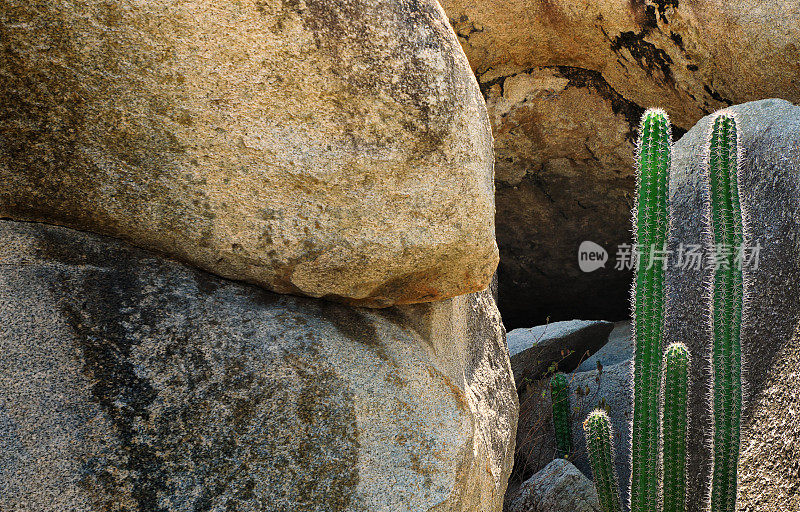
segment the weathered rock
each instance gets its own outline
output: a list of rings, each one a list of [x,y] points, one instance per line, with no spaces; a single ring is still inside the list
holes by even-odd
[[[800,350],[797,334],[800,315],[800,217],[800,108],[785,101],[772,99],[730,107],[738,118],[742,161],[739,183],[745,228],[744,245],[750,248],[760,247],[757,267],[751,262],[742,266],[746,283],[742,331],[742,346],[744,403],[740,460],[738,509],[743,511],[788,510],[800,503],[800,468],[797,463],[799,436],[797,422],[800,412],[797,366]],[[689,346],[693,358],[690,405],[689,474],[689,512],[705,511],[711,465],[711,405],[708,394],[710,387],[710,299],[704,283],[709,282],[711,271],[704,264],[698,269],[673,265],[667,271],[667,341],[683,341]],[[711,255],[706,210],[707,200],[706,140],[711,121],[708,117],[703,119],[676,144],[670,190],[672,215],[670,249],[677,250],[680,244],[701,244],[705,255]]]
[[[632,325],[631,321],[627,320],[614,323],[614,327],[608,337],[608,342],[596,352],[580,364],[576,371],[588,371],[593,369],[602,368],[625,362],[633,358],[634,352],[634,344],[632,336]]]
[[[43,3],[11,0],[0,11],[0,216],[65,225],[118,237],[227,277],[258,284],[274,291],[327,298],[370,307],[433,301],[486,288],[496,267],[492,139],[484,102],[463,53],[441,7],[433,0],[277,1],[165,0]]]
[[[534,475],[521,486],[514,496],[509,497],[508,512],[600,512],[601,510],[594,484],[588,479],[574,466],[564,459],[556,459]]]
[[[637,119],[641,109],[631,114],[620,111],[618,95],[592,74],[583,70],[541,68],[484,88],[494,132],[496,163],[497,238],[501,253],[499,272],[500,302],[505,321],[514,327],[541,323],[546,317],[559,320],[592,315],[596,318],[621,318],[626,315],[630,272],[615,269],[616,245],[630,238],[630,216],[633,185],[633,134],[627,120]],[[605,266],[590,273],[582,272],[578,264],[578,247],[587,240],[600,244],[609,252],[609,261]]]
[[[563,372],[571,372],[585,359],[590,356],[607,343],[614,324],[606,321],[571,320],[527,328],[520,328],[509,332],[507,337],[512,368],[517,388],[521,387],[524,383],[541,379],[554,368]]]
[[[753,404],[753,414],[748,418],[749,430],[746,444],[742,445],[740,456],[738,501],[741,512],[758,512],[766,510],[800,510],[800,405],[797,400],[800,387],[800,338],[797,331],[776,356],[769,376],[765,379],[761,390]]]
[[[372,511],[384,510],[500,511],[511,464],[518,407],[501,322],[488,291],[431,304],[375,310],[353,308],[323,301],[274,294],[252,286],[227,281],[100,236],[47,225],[1,221],[0,228],[0,510],[72,511],[129,510],[191,511],[195,510]]]
[[[491,1],[441,0],[477,76],[487,102],[495,136],[497,188],[497,236],[501,251],[500,278],[500,307],[508,326],[528,325],[549,315],[554,319],[585,317],[592,313],[607,318],[627,317],[627,293],[631,273],[600,270],[587,275],[579,272],[574,257],[581,240],[600,242],[612,255],[619,243],[630,243],[630,215],[635,131],[644,108],[659,105],[670,114],[677,137],[705,115],[730,104],[776,96],[800,102],[800,11],[794,3],[775,1],[760,4],[756,9],[747,0],[642,0],[623,3],[605,0],[575,2],[568,0],[495,0]]]

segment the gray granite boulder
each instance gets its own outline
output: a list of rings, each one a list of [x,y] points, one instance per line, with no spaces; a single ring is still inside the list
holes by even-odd
[[[556,459],[529,479],[508,499],[507,512],[602,512],[593,482],[587,478],[574,466],[564,459]]]
[[[0,221],[0,509],[52,512],[241,510],[245,511],[500,511],[511,465],[517,416],[517,402],[499,313],[487,291],[433,304],[381,310],[358,309],[312,299],[277,295],[252,286],[228,281],[104,237],[41,224]]]
[[[770,99],[733,106],[725,110],[735,113],[738,120],[742,162],[739,184],[744,217],[745,246],[760,247],[758,265],[744,264],[745,306],[743,315],[742,342],[744,404],[739,472],[739,511],[793,510],[800,507],[800,468],[797,464],[800,433],[797,426],[800,419],[800,382],[797,371],[800,354],[797,331],[800,320],[800,150],[800,108],[784,100]],[[690,418],[688,511],[695,512],[705,511],[711,468],[710,346],[709,298],[705,284],[710,281],[710,272],[704,265],[698,270],[670,265],[667,275],[667,342],[680,341],[688,344],[693,356]],[[675,144],[670,186],[671,216],[670,248],[675,251],[680,244],[699,244],[709,251],[705,149],[712,118],[705,117]]]
[[[507,336],[511,362],[517,386],[521,387],[523,383],[540,379],[555,369],[564,372],[569,372],[575,369],[582,361],[595,352],[606,343],[613,326],[612,322],[588,320],[572,320],[546,324],[529,328],[521,328],[510,331]]]

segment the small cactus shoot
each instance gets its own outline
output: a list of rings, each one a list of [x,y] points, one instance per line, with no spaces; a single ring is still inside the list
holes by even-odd
[[[560,457],[567,457],[572,451],[572,436],[570,406],[567,381],[566,376],[562,373],[558,373],[552,376],[550,382],[553,422],[557,449]]]
[[[709,154],[709,180],[711,191],[711,221],[715,254],[712,325],[713,329],[712,363],[713,369],[714,457],[711,491],[711,512],[734,512],[737,490],[737,471],[739,451],[742,398],[741,391],[741,357],[740,338],[743,292],[743,281],[741,263],[737,256],[743,242],[741,209],[738,185],[738,158],[737,125],[733,116],[723,113],[716,117],[713,124]]]
[[[618,482],[616,477],[612,447],[613,435],[609,418],[605,411],[601,409],[597,409],[589,414],[583,425],[586,438],[587,450],[596,489],[602,512],[621,512]]]
[[[662,512],[685,512],[686,494],[686,443],[687,439],[689,352],[683,343],[673,343],[665,350],[662,369],[663,394],[662,433]]]
[[[659,109],[648,109],[642,118],[638,148],[637,190],[634,233],[636,246],[640,254],[635,276],[633,306],[635,347],[634,396],[632,451],[631,512],[652,512],[657,510],[658,496],[657,460],[658,456],[658,432],[660,373],[664,311],[664,261],[659,259],[659,252],[665,249],[668,223],[668,179],[671,163],[671,127],[666,113]]]

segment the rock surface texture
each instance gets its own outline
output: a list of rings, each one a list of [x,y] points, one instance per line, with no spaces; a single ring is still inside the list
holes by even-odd
[[[320,297],[371,307],[438,300],[485,289],[496,267],[492,138],[485,105],[472,72],[442,9],[435,0],[278,1],[166,0],[37,3],[9,0],[0,7],[0,216],[21,220],[36,220],[115,236],[227,277],[257,284],[276,292]]]
[[[553,369],[563,372],[571,372],[584,360],[606,344],[614,326],[612,322],[573,320],[526,328],[516,329],[508,333],[507,337],[512,367],[518,388],[527,380],[531,381],[541,379]]]
[[[354,308],[312,299],[277,295],[252,286],[230,282],[105,237],[41,224],[1,221],[0,226],[0,509],[54,512],[239,510],[244,511],[500,511],[512,459],[518,406],[501,321],[488,291],[431,304],[374,310]]]
[[[578,317],[621,319],[627,316],[630,272],[599,270],[587,275],[578,270],[576,255],[579,242],[589,239],[605,247],[613,260],[618,243],[630,243],[630,210],[632,206],[634,147],[639,119],[645,108],[659,105],[670,114],[676,139],[706,114],[732,104],[776,96],[800,102],[800,5],[779,0],[757,4],[744,0],[638,0],[629,2],[552,0],[441,0],[486,97],[495,138],[497,201],[497,236],[501,251],[500,276],[500,308],[510,328],[541,322],[547,315],[556,320]]]
[[[753,261],[744,263],[745,293],[742,332],[743,388],[744,400],[739,481],[738,510],[752,512],[766,510],[791,510],[800,506],[800,467],[798,463],[800,404],[798,366],[800,347],[797,334],[800,323],[800,227],[800,108],[782,100],[766,100],[733,106],[729,110],[737,115],[742,164],[739,181],[744,227],[744,245],[749,248],[760,246],[758,265]],[[666,341],[685,341],[692,353],[692,367],[689,455],[689,512],[706,511],[711,460],[710,445],[710,360],[711,334],[708,314],[710,297],[702,284],[710,280],[711,270],[703,266],[699,269],[671,266],[667,274]],[[708,117],[703,119],[676,144],[670,188],[672,219],[670,238],[671,250],[677,250],[679,244],[701,244],[706,255],[711,253],[706,211],[708,200],[706,186],[705,146],[711,121]]]
[[[593,483],[569,462],[563,459],[556,459],[534,475],[519,488],[514,495],[509,497],[507,512],[602,512]]]
[[[612,332],[608,335],[608,342],[596,352],[580,364],[577,371],[588,371],[598,368],[598,363],[601,368],[615,365],[629,360],[633,357],[634,351],[634,345],[632,337],[632,324],[630,320],[615,322]]]

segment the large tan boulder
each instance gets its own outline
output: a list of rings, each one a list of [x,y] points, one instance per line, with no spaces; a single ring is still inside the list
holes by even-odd
[[[236,510],[241,511],[374,511],[500,512],[513,457],[518,408],[502,323],[490,294],[486,291],[431,304],[373,310],[272,293],[209,275],[105,237],[44,225],[0,220],[0,510],[55,512]]]
[[[0,216],[53,223],[115,236],[227,277],[255,283],[277,292],[320,297],[373,307],[438,300],[486,288],[496,265],[492,140],[484,103],[463,53],[440,5],[434,0],[279,1],[167,0],[36,3],[12,0],[0,6]]]
[[[509,327],[535,325],[549,315],[553,319],[584,317],[625,318],[631,273],[603,269],[587,274],[579,271],[576,256],[579,243],[589,239],[607,248],[612,261],[618,244],[630,242],[635,134],[641,113],[649,106],[660,106],[670,114],[677,139],[703,116],[729,105],[773,96],[800,102],[800,10],[795,2],[776,0],[754,4],[745,0],[640,0],[628,2],[620,0],[494,0],[490,1],[442,0],[486,98],[495,137],[497,189],[497,238],[501,249],[500,280],[500,306]]]

